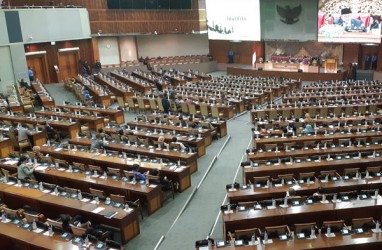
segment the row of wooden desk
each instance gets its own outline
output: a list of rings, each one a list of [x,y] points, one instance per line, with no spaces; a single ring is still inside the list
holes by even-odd
[[[95,112],[101,114],[102,116],[106,116],[110,118],[111,121],[115,121],[116,124],[121,124],[125,123],[124,112],[123,110],[104,108],[100,108],[87,106],[69,105],[58,105],[55,107],[57,107],[64,110],[66,109],[74,112],[75,111],[79,110],[80,111],[84,111]]]
[[[41,124],[45,122],[49,123],[49,125],[61,132],[68,134],[70,138],[75,138],[76,136],[80,131],[80,124],[77,122],[62,121],[50,120],[47,118],[36,118],[21,116],[15,116],[4,114],[0,114],[0,119],[3,120],[10,121],[16,123],[25,123],[37,125],[35,124]]]
[[[224,231],[224,235],[239,229],[254,228],[252,227],[263,228],[268,226],[291,225],[298,223],[306,223],[315,222],[320,225],[324,221],[334,221],[339,220],[350,221],[354,218],[359,218],[372,217],[379,220],[382,215],[382,198],[380,197],[376,199],[355,200],[345,201],[337,203],[314,203],[309,205],[305,204],[297,206],[290,206],[286,208],[277,207],[272,209],[265,208],[265,209],[258,210],[252,207],[244,211],[240,211],[233,209],[231,213],[222,212]]]
[[[243,183],[247,183],[252,182],[253,177],[269,176],[273,178],[277,178],[277,175],[288,174],[295,174],[296,176],[300,173],[310,172],[314,172],[319,173],[319,171],[332,170],[337,170],[335,171],[340,172],[347,168],[360,168],[360,171],[365,171],[366,167],[373,166],[380,166],[382,158],[380,157],[363,157],[360,159],[344,159],[338,160],[336,159],[328,160],[324,158],[319,162],[313,160],[308,162],[304,161],[299,163],[295,162],[292,164],[282,163],[275,165],[260,165],[256,167],[247,166],[243,167]]]
[[[292,150],[288,151],[284,150],[277,152],[261,152],[249,153],[247,156],[248,160],[252,161],[263,160],[275,159],[289,157],[297,157],[310,156],[319,155],[323,156],[341,154],[346,154],[357,152],[374,151],[378,151],[378,152],[382,150],[382,145],[377,145],[363,146],[357,147],[359,146],[353,146],[337,147],[333,148],[329,147],[328,148],[310,149],[304,149]]]
[[[353,191],[359,191],[364,190],[377,189],[382,190],[382,181],[380,177],[372,177],[370,178],[360,178],[356,180],[352,179],[346,180],[331,181],[327,182],[322,182],[317,179],[316,178],[312,179],[312,183],[294,183],[290,185],[286,184],[279,186],[275,186],[264,188],[260,188],[254,187],[250,185],[245,185],[245,188],[242,186],[231,191],[227,188],[227,193],[230,203],[244,202],[257,201],[269,199],[284,198],[287,191],[291,188],[295,189],[297,195],[302,196],[312,196],[320,187],[324,193],[335,193]]]
[[[151,162],[146,162],[135,160],[131,158],[126,159],[87,152],[77,151],[71,150],[67,150],[60,148],[56,148],[52,146],[41,146],[41,153],[48,154],[54,158],[63,159],[70,163],[77,162],[83,163],[91,165],[101,166],[105,171],[107,167],[116,168],[123,170],[131,170],[133,164],[139,164],[141,169],[144,171],[155,169],[162,171],[162,173],[170,179],[179,184],[179,191],[183,191],[191,186],[190,170],[190,166],[184,166],[176,167],[176,165],[170,166],[166,164],[163,164]]]
[[[131,88],[127,86],[125,87],[120,87],[106,79],[104,75],[97,75],[99,76],[94,76],[94,81],[100,84],[101,85],[105,86],[111,90],[114,94],[123,98],[125,102],[134,95],[134,94]]]
[[[195,249],[200,250],[204,249],[223,250],[258,250],[262,249],[271,250],[278,250],[283,249],[288,250],[311,249],[327,249],[346,250],[350,249],[367,250],[377,250],[381,249],[382,245],[382,234],[369,231],[369,232],[362,234],[341,235],[337,234],[334,238],[328,238],[322,234],[318,235],[316,239],[293,239],[285,241],[277,239],[273,239],[273,243],[264,245],[263,244],[261,249],[258,245],[252,246],[236,246],[232,243],[228,246],[221,247],[216,245],[216,244],[211,247],[213,248],[206,248],[200,247]]]
[[[179,136],[181,137],[177,137],[179,142],[186,143],[192,147],[196,148],[198,155],[198,157],[205,155],[206,151],[205,140],[202,136],[202,138],[186,136]],[[158,141],[159,137],[162,136],[165,138],[165,142],[168,143],[172,142],[173,134],[169,134],[165,133],[161,134],[160,132],[154,133],[148,133],[145,131],[141,131],[127,130],[127,129],[123,132],[129,131],[134,133],[134,135],[139,137],[140,138],[148,138],[152,141]],[[116,134],[118,129],[119,128],[113,127],[106,127],[105,126],[104,131],[109,134]]]
[[[104,191],[107,195],[116,194],[124,195],[127,200],[136,200],[137,198],[141,199],[144,203],[147,203],[148,214],[151,214],[162,207],[161,194],[161,187],[158,185],[143,185],[139,183],[124,182],[120,179],[114,179],[110,176],[106,179],[101,176],[96,177],[92,174],[70,172],[68,169],[60,168],[57,169],[41,165],[42,169],[37,168],[34,172],[35,177],[39,181],[55,184],[64,187],[68,187],[78,189],[84,192],[89,192],[89,188],[92,188]],[[0,163],[0,167],[4,168],[12,172],[17,172],[17,167],[15,163],[9,164],[5,162]]]
[[[145,93],[146,93],[155,88],[154,85],[150,84],[149,84],[146,86],[143,85],[135,81],[117,73],[111,72],[110,75],[125,84],[140,92]]]
[[[326,134],[308,135],[288,136],[281,137],[283,136],[272,137],[266,136],[268,138],[258,138],[255,134],[253,142],[255,148],[264,148],[268,144],[277,144],[281,148],[284,143],[295,143],[301,145],[307,141],[313,141],[316,143],[320,143],[327,140],[332,140],[335,145],[342,139],[350,139],[355,145],[357,140],[361,139],[365,139],[365,141],[369,142],[373,142],[373,138],[374,139],[380,138],[382,141],[382,131],[377,131],[375,128],[374,131],[357,132],[353,133],[348,131],[346,133],[345,131],[338,133],[332,133],[330,132]],[[357,130],[357,127],[347,127],[352,131]],[[322,131],[322,128],[317,130]],[[283,132],[279,131],[278,134]],[[364,128],[368,127],[362,126]],[[330,131],[330,127],[328,130]]]
[[[105,141],[106,145],[104,147],[111,150],[121,152],[129,153],[131,154],[147,156],[153,158],[159,158],[168,159],[174,162],[180,161],[184,164],[190,167],[191,174],[198,170],[197,159],[198,158],[196,153],[192,153],[182,152],[171,150],[167,151],[165,148],[160,150],[157,148],[150,149],[146,147],[137,146],[133,144],[129,145],[121,143]],[[70,144],[85,145],[90,146],[92,142],[92,139],[84,138],[74,138],[69,141]]]
[[[88,78],[85,78],[85,79],[77,77],[76,80],[79,84],[83,85],[84,87],[88,89],[89,93],[92,97],[92,100],[94,100],[94,102],[105,106],[109,106],[113,104],[114,94],[109,91],[101,86],[97,86],[98,84],[99,83],[94,83],[92,79]],[[83,98],[83,94],[82,92],[76,95],[82,98]]]
[[[48,93],[47,92],[45,88],[41,83],[37,82],[32,82],[31,84],[32,88],[36,94],[38,94],[43,106],[46,108],[51,108],[55,106],[55,102],[52,96]]]
[[[105,205],[102,203],[97,205],[90,202],[86,202],[76,199],[67,198],[43,192],[39,190],[2,183],[0,183],[0,195],[2,200],[9,207],[13,209],[17,209],[27,204],[37,211],[44,214],[48,218],[55,218],[62,213],[73,215],[81,215],[95,223],[107,225],[119,229],[121,233],[121,241],[123,244],[140,233],[137,211],[133,209],[128,212],[124,210]],[[113,218],[106,218],[105,215],[111,211],[116,211],[117,213]],[[94,212],[99,207],[104,208],[98,212]]]
[[[59,117],[67,119],[71,119],[74,121],[78,120],[81,124],[89,124],[90,128],[96,131],[100,128],[102,128],[105,126],[103,117],[99,117],[86,115],[78,115],[71,113],[56,112],[52,111],[42,110],[40,111],[36,111],[35,114],[47,117]]]
[[[31,231],[23,229],[12,223],[4,223],[0,222],[0,248],[3,249],[41,250],[73,250],[78,249],[78,246],[73,244],[72,241],[69,241],[60,237],[57,233],[50,237],[41,235]],[[95,249],[93,246],[89,249]]]

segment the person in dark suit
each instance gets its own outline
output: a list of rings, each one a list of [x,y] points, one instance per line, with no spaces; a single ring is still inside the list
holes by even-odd
[[[234,54],[235,54],[233,50],[231,48],[228,52],[228,62],[229,64],[234,63]]]
[[[164,113],[168,114],[169,113],[170,105],[169,101],[166,94],[164,95],[163,96],[161,101],[162,103],[162,105],[164,109]]]

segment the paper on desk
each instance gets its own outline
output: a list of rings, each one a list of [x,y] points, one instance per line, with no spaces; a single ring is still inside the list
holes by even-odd
[[[12,165],[17,163],[18,161],[13,160],[9,160],[4,163],[4,164],[8,165]]]
[[[55,149],[53,150],[55,151],[60,151],[64,148],[57,148]]]
[[[12,221],[13,220],[11,220],[7,218],[5,218],[5,220],[0,222],[4,223],[8,223]]]
[[[89,202],[91,200],[88,198],[84,198],[80,201],[85,202]]]
[[[180,167],[178,168],[173,172],[180,172],[185,168],[182,167]]]
[[[47,168],[47,166],[39,166],[34,169],[37,171],[45,171]]]
[[[46,193],[50,193],[51,191],[47,189],[45,189],[41,192]]]
[[[209,247],[207,246],[203,246],[198,248],[200,250],[209,250]]]
[[[31,230],[36,233],[40,233],[44,231],[44,230],[40,228],[36,228],[35,230]]]
[[[54,234],[54,233],[53,231],[51,235],[49,232],[49,230],[43,233],[44,236],[53,236]]]
[[[91,212],[95,213],[98,213],[104,210],[106,208],[102,207],[99,207],[95,209]]]
[[[149,187],[153,188],[157,187],[157,185],[151,184],[150,183]]]

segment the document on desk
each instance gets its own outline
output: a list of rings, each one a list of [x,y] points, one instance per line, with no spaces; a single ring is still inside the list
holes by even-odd
[[[18,161],[13,160],[9,160],[4,163],[4,164],[8,165],[12,165],[17,163]]]
[[[96,213],[97,213],[97,214],[105,209],[104,207],[98,207],[91,212]]]
[[[64,148],[57,148],[55,149],[53,150],[55,151],[60,151]]]
[[[158,186],[154,184],[150,184],[149,187],[152,188],[156,188]]]
[[[45,171],[47,168],[47,166],[39,166],[34,169],[37,171]]]

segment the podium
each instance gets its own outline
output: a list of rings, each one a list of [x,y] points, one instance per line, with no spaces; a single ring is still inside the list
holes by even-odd
[[[326,59],[325,64],[325,73],[337,73],[337,59]]]

